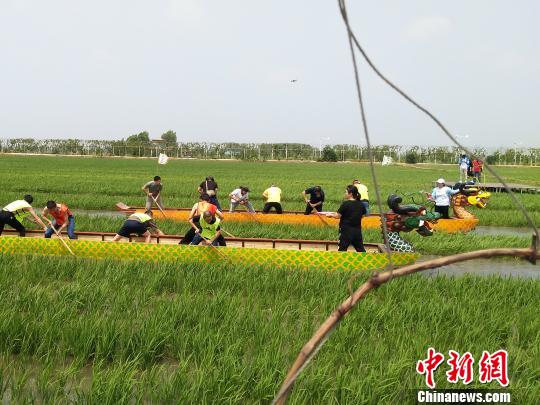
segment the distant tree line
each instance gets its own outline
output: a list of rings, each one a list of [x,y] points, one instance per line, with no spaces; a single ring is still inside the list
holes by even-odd
[[[262,161],[269,160],[286,160],[337,161],[369,161],[367,147],[349,144],[328,145],[321,147],[298,143],[231,143],[178,142],[176,133],[171,130],[162,134],[159,139],[151,139],[147,130],[120,140],[97,140],[57,139],[37,140],[29,138],[8,139],[0,140],[0,153],[62,154],[67,155],[158,157],[160,153],[166,153],[169,157],[207,159],[230,159]],[[372,147],[373,159],[380,163],[384,156],[389,156],[397,163],[457,163],[458,156],[463,152],[457,147],[378,145]],[[473,152],[491,164],[514,165],[540,165],[540,148],[473,148]]]

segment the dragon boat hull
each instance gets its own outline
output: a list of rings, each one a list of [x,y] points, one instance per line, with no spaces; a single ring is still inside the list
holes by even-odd
[[[113,243],[108,241],[115,235],[110,233],[78,232],[78,240],[66,240],[69,246],[76,256],[84,258],[142,260],[152,262],[215,263],[229,260],[233,263],[247,263],[274,268],[318,269],[343,271],[348,270],[374,270],[384,268],[389,262],[383,246],[376,244],[366,244],[367,253],[345,252],[337,252],[337,244],[333,241],[307,241],[236,238],[227,240],[228,246],[215,249],[209,247],[178,245],[179,236],[165,236],[153,238],[153,243]],[[42,232],[30,232],[26,238],[6,236],[14,232],[7,232],[0,239],[0,254],[52,256],[70,256],[69,252],[58,238],[47,239],[42,237]],[[392,253],[392,261],[394,265],[404,265],[414,263],[419,255],[412,253]]]
[[[268,213],[270,214],[264,214],[259,211],[254,214],[244,211],[239,211],[232,213],[225,211],[223,213],[225,220],[233,222],[251,222],[263,224],[271,224],[275,223],[286,224],[302,224],[320,226],[332,226],[337,228],[339,220],[313,214],[308,216],[299,211],[286,211],[282,214]],[[451,233],[468,232],[475,228],[479,222],[477,218],[457,219],[440,219],[434,225],[434,230]],[[166,208],[164,211],[167,218],[171,220],[180,221],[186,221],[192,209],[184,208]],[[380,219],[379,215],[368,215],[362,219],[362,229],[381,229]],[[144,212],[144,208],[140,207],[130,207],[121,203],[117,203],[116,208],[125,213],[140,212]],[[158,210],[152,210],[153,216],[157,219],[164,218],[162,213]]]

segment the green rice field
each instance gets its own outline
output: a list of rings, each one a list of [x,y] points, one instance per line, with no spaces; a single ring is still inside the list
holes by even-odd
[[[270,403],[299,350],[319,325],[348,295],[348,283],[354,272],[280,270],[254,266],[248,263],[204,265],[1,255],[0,260],[0,397],[4,403],[80,403],[84,404],[183,403]],[[506,278],[498,276],[428,277],[416,275],[396,280],[375,290],[348,315],[296,383],[289,403],[300,404],[416,404],[416,389],[425,388],[425,378],[415,372],[416,362],[424,358],[430,345],[447,356],[449,350],[472,353],[477,362],[483,351],[508,350],[511,403],[534,404],[540,397],[540,279]],[[155,160],[0,155],[1,206],[30,193],[35,197],[34,207],[42,207],[49,198],[64,202],[74,209],[111,211],[116,201],[142,206],[145,198],[139,188],[157,174],[164,182],[164,205],[190,207],[197,199],[197,185],[209,174],[219,183],[221,204],[228,207],[227,194],[239,185],[249,185],[254,206],[262,208],[261,192],[273,182],[284,190],[284,209],[304,209],[301,190],[319,183],[326,192],[325,211],[338,209],[344,187],[357,177],[370,186],[372,209],[376,200],[367,164],[344,164],[174,160],[160,167]],[[414,233],[406,236],[422,255],[443,255],[491,247],[529,247],[529,235],[436,234],[425,239]],[[395,191],[404,195],[432,190],[431,182],[442,176],[452,182],[458,173],[457,166],[377,166],[382,198]],[[309,239],[337,239],[337,229],[304,225],[255,225],[248,223],[226,223],[226,229],[237,236]],[[486,210],[471,209],[484,225],[523,228],[526,224],[507,194],[493,194]],[[122,217],[87,215],[76,215],[77,230],[115,232],[122,225]],[[510,182],[540,185],[540,168],[502,167],[497,170]],[[437,388],[502,388],[495,382],[482,386],[476,379],[469,385],[447,383],[444,365],[435,373]],[[518,195],[538,225],[540,217],[540,195]],[[187,224],[158,220],[165,233],[183,234]],[[382,241],[378,230],[366,231],[365,241]],[[354,283],[358,285],[370,276],[365,272]]]

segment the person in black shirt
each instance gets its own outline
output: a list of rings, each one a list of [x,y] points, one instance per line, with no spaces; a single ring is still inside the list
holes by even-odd
[[[303,191],[302,194],[306,202],[306,206],[305,215],[309,215],[314,209],[319,212],[323,211],[322,210],[324,199],[324,192],[320,186],[314,186]],[[308,197],[309,194],[309,199]]]
[[[208,194],[210,198],[210,203],[215,205],[221,211],[220,203],[219,202],[217,196],[218,185],[212,176],[207,176],[203,182],[199,186],[198,190],[199,194]]]
[[[339,230],[340,234],[339,239],[339,251],[347,251],[348,247],[352,244],[357,252],[365,252],[365,247],[364,249],[361,227],[361,218],[366,212],[363,204],[360,200],[360,196],[357,188],[353,185],[348,185],[345,194],[345,200],[341,205],[336,213],[327,213],[325,216],[340,219],[339,226]]]

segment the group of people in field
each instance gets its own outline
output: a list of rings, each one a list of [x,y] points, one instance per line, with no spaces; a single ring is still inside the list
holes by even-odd
[[[483,163],[481,159],[476,158],[472,160],[465,154],[461,154],[458,160],[459,171],[460,175],[460,182],[467,181],[470,177],[476,182],[480,182],[480,178],[483,171]]]
[[[313,213],[323,214],[329,217],[340,219],[340,240],[339,251],[346,251],[351,244],[359,253],[364,251],[361,229],[361,218],[369,213],[369,199],[368,188],[356,178],[351,185],[347,186],[345,200],[337,212],[324,212],[323,207],[325,196],[322,186],[316,185],[303,190],[301,194],[306,202],[305,215]],[[194,204],[188,217],[190,228],[179,244],[226,246],[226,242],[222,233],[221,224],[224,218],[218,196],[218,185],[213,176],[208,176],[198,187],[199,201]],[[117,237],[127,237],[129,232],[139,234],[146,225],[144,234],[149,242],[150,236],[149,230],[160,232],[152,218],[152,208],[155,203],[159,209],[163,209],[161,194],[163,187],[160,176],[155,176],[153,180],[143,185],[142,189],[147,195],[145,214],[136,214],[138,218],[129,218],[126,222],[133,221],[129,228],[120,230]],[[239,206],[243,206],[247,212],[255,214],[256,212],[249,198],[250,189],[246,186],[240,186],[228,194],[230,201],[229,212],[233,214]],[[262,213],[267,215],[273,208],[277,214],[283,214],[283,208],[281,204],[282,191],[277,185],[273,184],[261,193],[265,201]],[[139,220],[144,215],[146,221],[141,224]]]
[[[301,193],[306,203],[305,215],[316,214],[339,219],[339,251],[346,251],[351,244],[357,252],[364,252],[361,228],[361,218],[369,213],[369,197],[367,187],[357,179],[345,189],[344,201],[336,212],[324,212],[323,207],[325,196],[323,189],[318,185],[307,188]],[[53,200],[48,201],[38,217],[32,206],[33,200],[32,195],[25,195],[23,199],[14,201],[0,210],[0,236],[6,224],[17,231],[22,238],[26,235],[26,229],[23,223],[24,219],[28,219],[43,228],[45,238],[50,238],[54,232],[58,234],[65,230],[70,239],[76,239],[74,215],[67,205]],[[225,246],[226,242],[222,234],[221,224],[224,218],[218,198],[218,184],[212,176],[208,176],[198,187],[199,201],[193,206],[188,219],[190,228],[179,244]],[[157,225],[152,215],[152,208],[154,203],[159,209],[163,209],[162,189],[163,185],[160,176],[155,176],[153,180],[146,183],[141,188],[146,194],[145,212],[130,214],[112,240],[115,242],[133,235],[144,237],[146,243],[150,243],[152,234],[164,235]],[[249,199],[249,187],[240,186],[229,193],[230,203],[229,212],[233,212],[242,205],[247,211],[255,215],[255,211]],[[267,214],[273,208],[278,215],[284,212],[281,204],[282,190],[273,184],[262,193],[265,202],[262,213]]]

